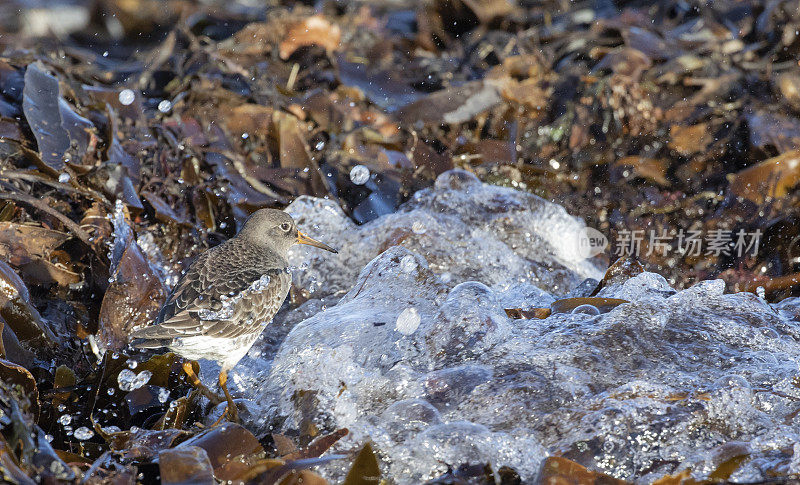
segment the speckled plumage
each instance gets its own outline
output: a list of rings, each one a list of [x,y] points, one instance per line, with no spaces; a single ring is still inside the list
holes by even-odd
[[[293,243],[301,242],[331,249],[299,233],[291,217],[282,211],[263,209],[253,214],[236,236],[222,244],[205,252],[190,266],[169,295],[156,320],[155,325],[135,330],[132,334],[132,345],[141,348],[155,348],[164,346],[189,359],[207,359],[220,361],[223,372],[227,372],[243,357],[278,310],[287,296],[290,282],[286,259],[288,249]]]

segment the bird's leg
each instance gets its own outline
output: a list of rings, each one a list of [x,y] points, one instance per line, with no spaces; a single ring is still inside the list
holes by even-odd
[[[183,370],[188,376],[192,385],[207,398],[214,405],[216,405],[223,401],[223,399],[204,385],[194,371],[191,362],[183,362]]]
[[[227,387],[227,371],[222,370],[219,375],[219,384],[223,391],[225,395],[227,402],[227,406],[226,411],[228,415],[231,422],[238,423],[239,421],[238,414],[238,410],[236,405],[232,398]]]

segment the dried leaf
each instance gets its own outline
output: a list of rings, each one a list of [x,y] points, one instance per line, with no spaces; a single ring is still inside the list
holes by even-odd
[[[795,110],[800,111],[800,75],[796,72],[788,72],[778,76],[777,81],[778,90],[780,94],[789,105]]]
[[[516,319],[543,319],[548,317],[552,312],[550,308],[534,308],[526,310],[520,309],[505,309],[505,312],[509,318]]]
[[[30,404],[30,409],[25,410],[30,413],[34,421],[37,420],[40,408],[39,401],[38,389],[36,381],[31,373],[23,367],[14,363],[4,359],[0,359],[0,379],[7,385],[16,385],[21,387]]]
[[[288,461],[293,460],[319,457],[337,442],[348,434],[350,430],[346,429],[340,429],[332,433],[315,438],[309,445],[300,450],[294,450],[288,453],[281,454],[283,459]],[[287,448],[287,443],[283,442],[283,447]],[[281,435],[273,435],[280,436],[285,440],[286,438]]]
[[[545,461],[540,474],[540,483],[548,485],[623,485],[630,483],[599,472],[589,470],[581,465],[565,458],[556,456],[550,456]]]
[[[22,281],[6,263],[0,261],[0,315],[19,340],[32,349],[51,348],[57,345],[58,340],[52,330],[43,320],[36,309],[31,305],[28,290]]]
[[[246,134],[251,135],[257,134],[261,136],[267,136],[272,122],[274,110],[271,107],[248,103],[236,106],[232,108],[223,108],[222,113],[224,125],[229,132],[234,136],[239,138]]]
[[[289,456],[299,452],[299,450],[295,443],[288,437],[281,434],[277,434],[273,433],[272,436],[274,445],[279,456]]]
[[[509,0],[461,0],[473,13],[482,24],[487,24],[498,19],[506,17],[513,14],[516,10],[516,3]]]
[[[290,473],[288,476],[281,480],[280,485],[326,485],[330,483],[326,479],[315,473],[308,470],[302,470]]]
[[[173,208],[159,196],[152,192],[144,191],[140,194],[154,209],[158,219],[166,223],[171,223],[188,226],[191,226],[191,222],[187,218],[177,214]]]
[[[597,294],[602,288],[614,285],[620,284],[637,275],[645,271],[643,267],[634,257],[621,257],[616,260],[607,270],[599,285],[598,284],[591,296]]]
[[[33,63],[28,66],[25,76],[25,86],[23,94],[23,108],[27,120],[37,140],[41,159],[52,174],[60,172],[64,167],[63,157],[70,144],[69,136],[62,126],[62,122],[59,109],[59,91],[58,80],[46,72],[42,63]]]
[[[142,251],[132,236],[126,241],[115,241],[111,263],[113,280],[106,291],[100,309],[100,340],[107,349],[117,350],[127,346],[130,332],[135,327],[149,324],[154,319],[166,297],[166,289],[158,276],[154,273]]]
[[[276,459],[266,459],[255,462],[253,466],[237,478],[237,480],[248,482],[258,477],[257,483],[261,485],[272,485],[280,482],[282,484],[286,483],[290,484],[301,483],[299,480],[306,476],[313,483],[329,483],[326,481],[318,482],[322,478],[315,474],[309,475],[302,472],[306,469],[322,465],[334,460],[345,458],[345,455],[330,455],[322,458],[312,458],[296,460],[286,462]]]
[[[302,170],[308,170],[310,177],[310,182],[313,194],[317,196],[325,196],[327,190],[316,161],[311,158],[305,140],[302,136],[299,126],[299,120],[293,116],[280,112],[274,112],[273,121],[276,126],[279,148],[278,157],[281,167]]]
[[[73,370],[64,365],[62,365],[56,368],[53,385],[54,390],[71,386],[74,386],[77,382],[77,378]],[[64,403],[69,397],[71,393],[69,392],[62,392],[52,396],[52,406],[56,407],[60,404]]]
[[[376,484],[380,483],[381,478],[381,474],[378,462],[373,450],[371,443],[367,442],[359,452],[355,459],[351,468],[344,480],[343,485],[363,485]]]
[[[181,444],[180,447],[191,446],[197,446],[203,448],[208,454],[209,459],[214,471],[214,476],[219,480],[234,480],[246,470],[254,460],[262,456],[264,452],[263,448],[253,434],[241,426],[233,423],[226,423],[201,433]]]
[[[763,204],[767,197],[778,198],[788,195],[792,189],[800,183],[800,150],[793,150],[774,157],[742,170],[730,177],[730,190],[735,196],[747,199],[757,204]]]
[[[205,449],[196,446],[181,446],[159,452],[159,466],[162,485],[187,485],[191,484],[206,485],[215,485],[214,472]]]
[[[18,485],[35,485],[37,482],[28,477],[26,473],[19,467],[12,451],[3,437],[0,437],[0,471],[1,469],[0,475],[4,481]]]
[[[667,160],[662,159],[646,158],[634,155],[620,158],[613,164],[616,166],[627,166],[631,168],[635,175],[639,176],[663,186],[669,186],[669,181],[666,176],[667,170],[669,165]]]
[[[670,136],[669,147],[676,151],[683,156],[689,156],[697,152],[705,150],[711,144],[713,140],[708,130],[708,125],[705,123],[701,123],[691,126],[687,126],[673,125],[670,130]]]
[[[324,16],[318,14],[307,18],[298,23],[291,26],[285,39],[281,43],[279,47],[279,54],[281,59],[286,60],[298,49],[305,46],[318,45],[324,48],[327,52],[331,53],[338,48],[341,38],[341,31],[338,25],[331,24]]]
[[[475,81],[456,87],[452,87],[434,93],[414,102],[402,107],[397,113],[397,118],[402,123],[414,126],[419,123],[423,125],[444,123],[451,124],[463,123],[471,119],[476,115],[498,105],[502,100],[500,93],[502,88],[499,82],[495,80]]]
[[[800,148],[800,122],[795,118],[788,117],[766,112],[755,112],[746,115],[747,122],[750,133],[750,141],[752,145],[761,148],[770,146],[775,148],[779,152],[784,152]]]
[[[110,434],[107,438],[109,442],[110,447],[114,450],[122,451],[127,459],[151,459],[157,456],[160,451],[170,448],[178,441],[189,435],[189,433],[177,429],[155,430],[150,430],[138,428],[134,431],[122,431]]]
[[[590,305],[598,309],[600,313],[606,313],[618,306],[625,303],[629,303],[629,301],[623,299],[592,297],[580,297],[576,298],[568,298],[557,300],[551,304],[550,310],[553,314],[558,313],[569,313],[576,308],[585,305]]]
[[[50,252],[70,238],[69,234],[38,226],[5,222],[0,222],[0,258],[12,265],[20,268],[38,258],[49,259]]]

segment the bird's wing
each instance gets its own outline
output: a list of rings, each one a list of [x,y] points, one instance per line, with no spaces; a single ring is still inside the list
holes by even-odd
[[[215,261],[213,250],[203,254],[183,276],[171,293],[160,312],[155,325],[134,331],[132,337],[136,339],[160,340],[194,336],[210,336],[224,338],[233,338],[252,331],[270,319],[279,308],[288,289],[289,275],[281,268],[266,269],[256,266],[231,265],[229,261]]]

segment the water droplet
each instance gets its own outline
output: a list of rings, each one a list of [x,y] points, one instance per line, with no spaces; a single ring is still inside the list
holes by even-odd
[[[118,376],[118,384],[120,389],[124,391],[131,391],[139,388],[143,386],[148,382],[152,375],[152,372],[145,370],[137,374],[129,369],[123,369]]]
[[[65,183],[69,182],[71,177],[70,176],[68,173],[63,173],[59,175],[58,181],[61,183]]]
[[[406,273],[409,273],[413,271],[417,268],[417,264],[415,258],[410,255],[406,255],[401,259],[400,264],[400,270]]]
[[[316,143],[315,148],[318,151],[322,150],[325,146],[325,142],[324,141],[320,141]]]
[[[571,313],[574,314],[582,314],[595,315],[599,315],[600,313],[599,309],[592,305],[588,304],[583,304],[585,305],[580,305],[573,309]]]
[[[65,415],[60,416],[58,420],[58,421],[61,425],[65,426],[70,424],[72,420],[72,416],[68,414],[63,414]]]
[[[749,382],[743,377],[739,375],[734,374],[730,374],[722,377],[716,380],[712,385],[712,389],[739,389],[750,390],[751,386]]]
[[[158,400],[162,403],[166,402],[169,398],[170,392],[169,394],[169,389],[163,388],[159,390],[158,395]]]
[[[766,295],[764,286],[760,286],[756,288],[756,293],[759,298],[764,299],[765,299]]]
[[[157,107],[160,112],[164,113],[168,113],[172,108],[172,103],[168,100],[163,100],[159,102],[158,107]]]
[[[351,170],[350,174],[350,178],[353,183],[357,185],[364,185],[368,181],[370,176],[370,172],[368,168],[362,165],[355,165]]]
[[[123,89],[119,94],[119,102],[123,105],[127,106],[133,103],[135,99],[135,93],[130,89]]]
[[[110,387],[107,390],[107,394],[110,396],[114,395],[115,391],[115,389]]]
[[[420,316],[416,308],[410,307],[405,309],[398,315],[395,328],[399,332],[404,335],[410,335],[416,331],[420,324],[421,320]]]
[[[138,364],[135,360],[131,359],[126,360],[126,364],[130,369],[134,369],[136,368]]]
[[[74,432],[74,437],[79,440],[86,440],[91,438],[94,434],[94,432],[88,428],[84,426],[77,428]]]

